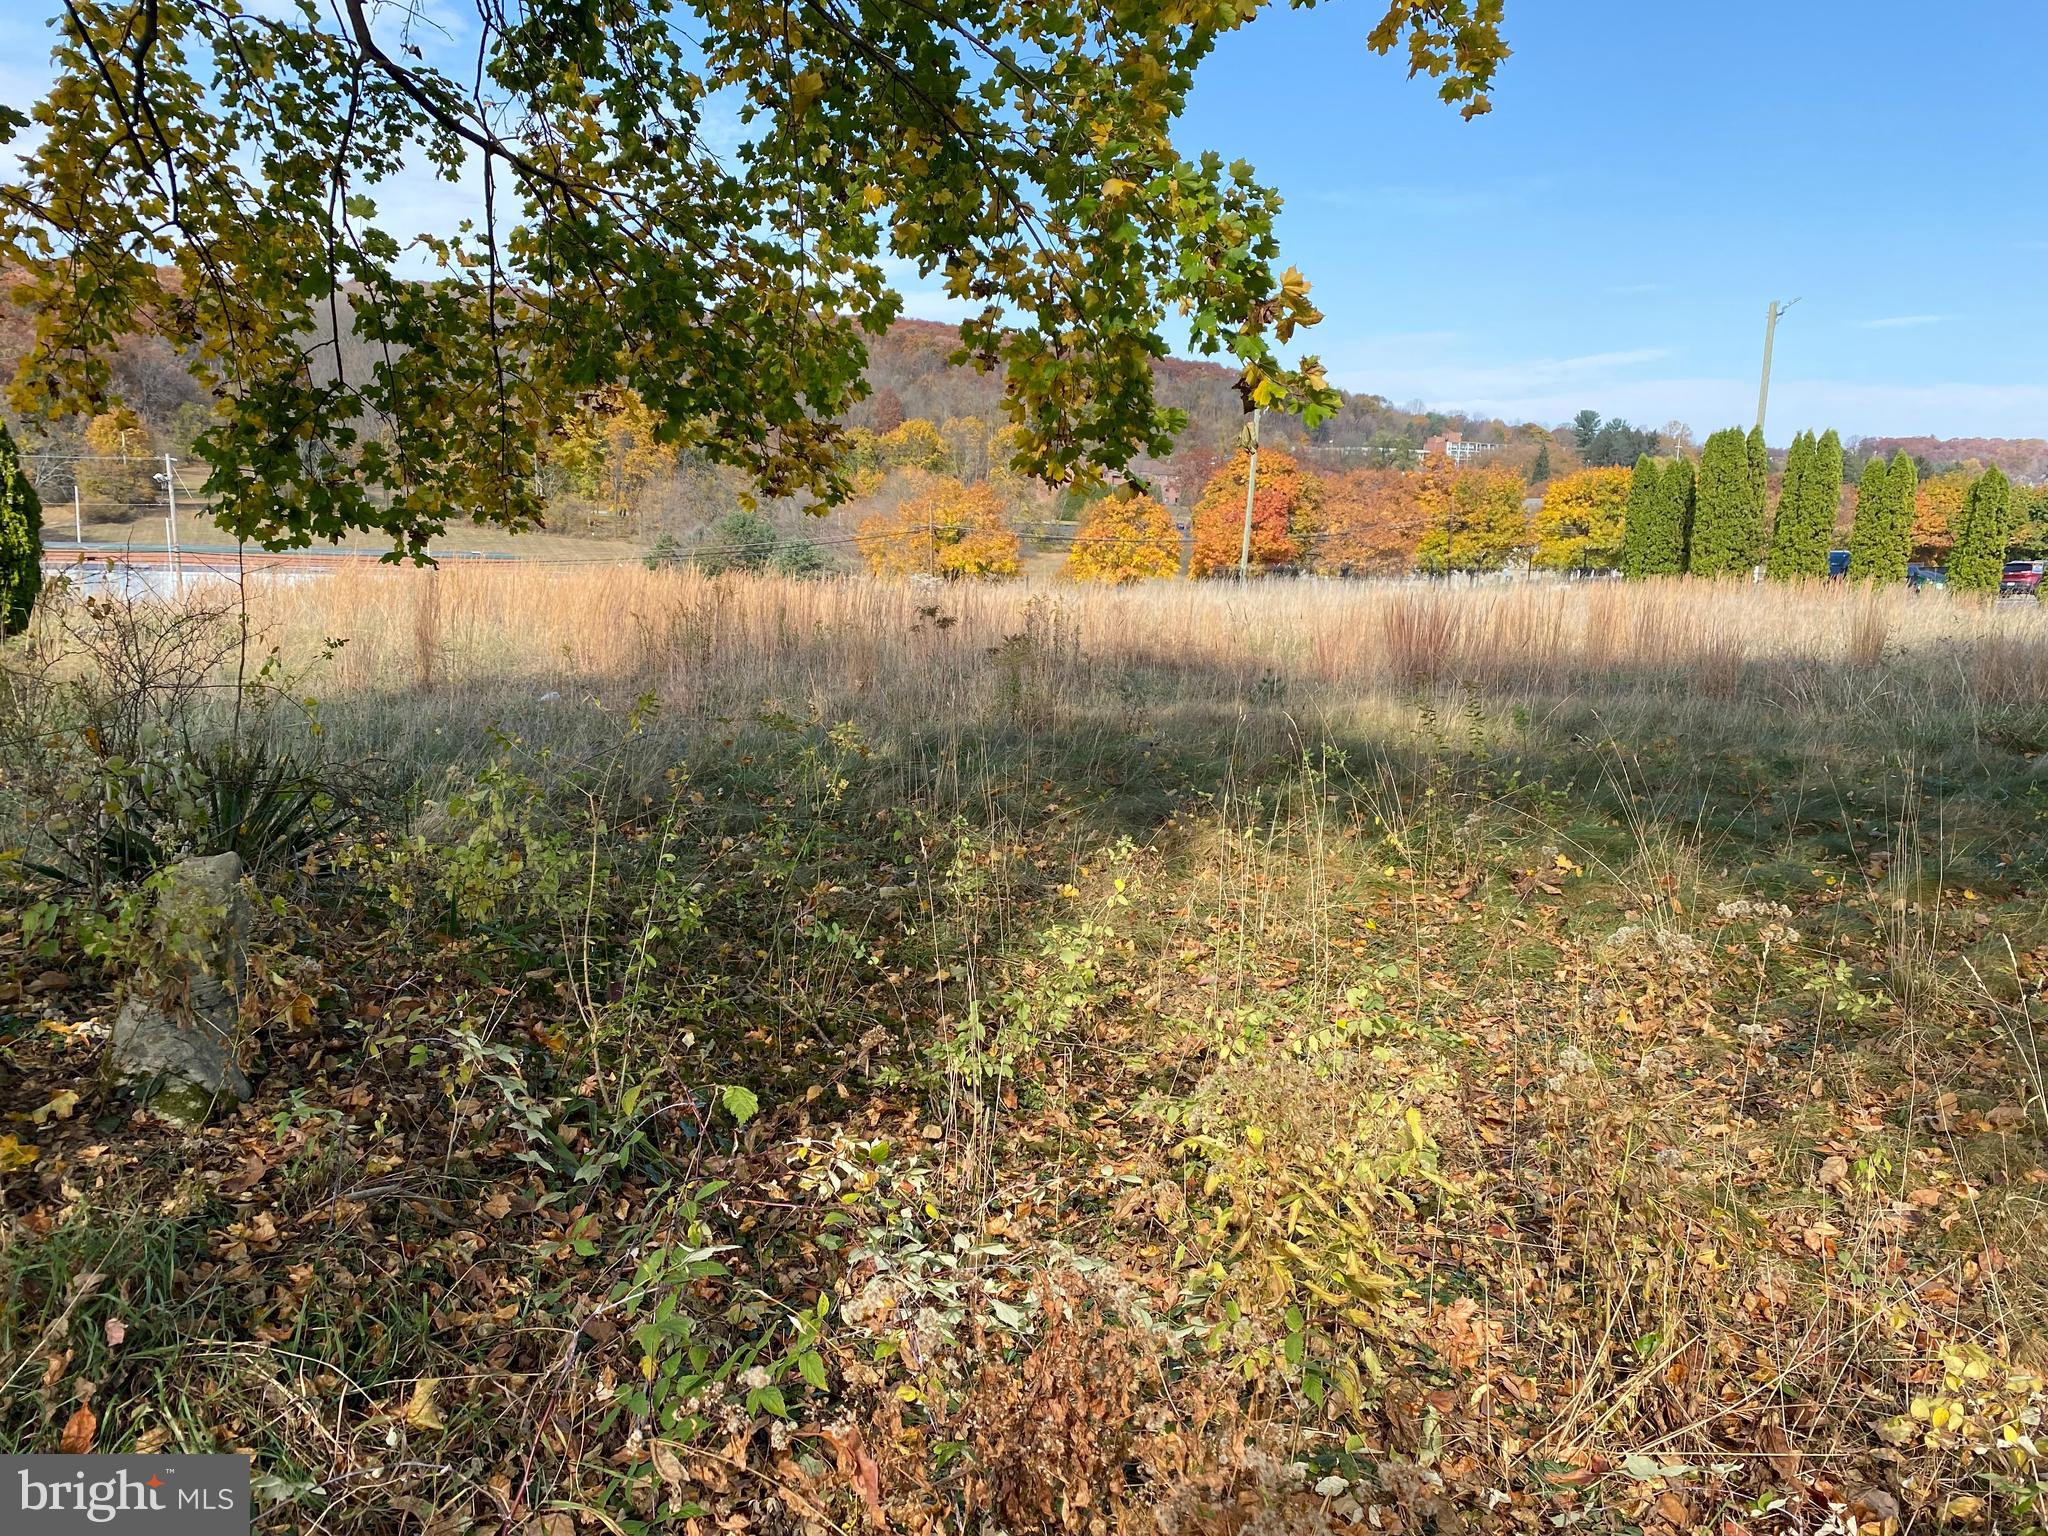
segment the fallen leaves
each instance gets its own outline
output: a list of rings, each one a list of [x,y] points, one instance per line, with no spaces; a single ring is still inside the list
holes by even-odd
[[[98,1426],[98,1419],[89,1405],[81,1404],[67,1419],[60,1437],[59,1448],[61,1453],[69,1455],[83,1455],[91,1451]]]
[[[402,1413],[403,1422],[409,1427],[417,1430],[439,1432],[447,1427],[437,1401],[440,1381],[433,1377],[423,1377],[416,1382]]]

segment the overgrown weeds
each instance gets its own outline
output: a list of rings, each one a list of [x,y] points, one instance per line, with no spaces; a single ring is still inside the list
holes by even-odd
[[[343,824],[290,814],[203,809],[192,828],[275,827],[251,990],[255,1101],[197,1135],[174,1133],[91,1091],[109,1001],[133,952],[87,947],[151,861],[104,858],[83,890],[13,862],[17,907],[0,929],[0,1444],[251,1453],[264,1530],[1239,1532],[1569,1529],[1750,1533],[2039,1528],[2044,1162],[2038,1023],[2047,958],[2041,704],[1954,685],[1956,647],[2040,641],[2001,613],[1901,606],[1881,656],[1856,668],[1832,594],[1811,620],[1752,593],[1537,594],[1404,592],[1418,641],[1401,676],[1366,594],[1009,595],[949,589],[944,608],[872,586],[642,572],[614,585],[447,573],[435,590],[431,668],[418,663],[411,577],[349,578],[362,616],[318,711],[262,714],[245,688],[187,688],[167,741],[280,765],[301,746],[383,760],[395,782]],[[44,760],[17,749],[6,761],[12,825],[47,842],[94,824]],[[319,658],[334,598],[272,592],[251,603],[256,657]],[[1721,699],[1700,700],[1695,668],[1736,624],[1742,660]],[[572,606],[610,596],[647,622],[613,634]],[[50,639],[36,665],[107,676]]]

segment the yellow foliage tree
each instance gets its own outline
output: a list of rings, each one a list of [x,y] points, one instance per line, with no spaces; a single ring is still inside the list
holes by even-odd
[[[910,418],[881,436],[878,445],[882,461],[886,466],[940,473],[946,469],[949,458],[947,446],[937,426],[925,418]]]
[[[565,474],[577,492],[621,519],[631,513],[650,486],[675,469],[676,448],[658,439],[659,418],[633,390],[614,386],[593,393],[586,399],[584,410],[566,424],[549,449],[548,458]]]
[[[1430,455],[1418,477],[1418,498],[1429,512],[1430,526],[1417,548],[1417,565],[1431,571],[1493,571],[1502,569],[1531,543],[1529,523],[1523,504],[1527,486],[1520,475],[1503,466],[1458,469],[1447,459]]]
[[[846,469],[855,497],[871,496],[880,486],[885,476],[879,435],[867,428],[853,427],[846,432],[842,448],[842,463]]]
[[[952,477],[936,477],[923,489],[905,498],[893,512],[878,513],[861,522],[857,544],[872,573],[896,577],[927,573],[952,579],[1014,576],[1020,572],[1020,545],[1016,533],[1004,522],[1000,500],[986,484],[969,486]]]
[[[1943,562],[1954,542],[1954,532],[1969,488],[1978,476],[1967,469],[1932,476],[1921,481],[1917,487],[1912,529],[1912,551],[1914,559],[1933,563]]]
[[[135,412],[124,404],[117,403],[89,420],[83,436],[87,461],[78,467],[79,493],[90,501],[115,504],[111,510],[122,516],[162,509],[165,498],[151,476],[161,465],[154,459],[149,432]]]
[[[1550,482],[1535,520],[1536,548],[1532,564],[1549,569],[1612,569],[1619,565],[1624,527],[1624,514],[1633,477],[1632,468],[1615,466],[1585,469]]]
[[[990,424],[979,417],[948,416],[937,429],[946,449],[946,472],[969,482],[986,478],[991,467],[990,440]]]
[[[1141,495],[1114,494],[1096,500],[1076,534],[1065,568],[1071,579],[1116,584],[1178,575],[1182,540],[1169,511],[1154,499]]]

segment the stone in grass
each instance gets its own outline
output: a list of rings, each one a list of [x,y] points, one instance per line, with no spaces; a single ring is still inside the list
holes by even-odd
[[[253,1091],[239,1064],[241,996],[245,985],[250,908],[241,884],[244,864],[237,854],[189,858],[167,870],[154,919],[158,969],[137,976],[113,1027],[103,1069],[111,1086],[135,1093],[153,1114],[190,1129],[203,1123],[225,1099],[244,1103]]]

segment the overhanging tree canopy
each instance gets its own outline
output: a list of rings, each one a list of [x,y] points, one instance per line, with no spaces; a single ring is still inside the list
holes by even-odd
[[[44,135],[0,194],[0,261],[22,271],[38,330],[13,396],[23,410],[77,410],[105,399],[112,342],[152,330],[194,355],[219,409],[198,444],[226,525],[246,537],[287,544],[373,527],[413,554],[452,517],[522,524],[538,518],[535,447],[585,393],[625,385],[699,453],[749,472],[767,492],[837,500],[846,490],[834,420],[859,394],[867,341],[900,311],[885,262],[906,263],[978,308],[961,329],[963,358],[1003,371],[1025,468],[1085,482],[1168,448],[1176,417],[1154,403],[1150,370],[1169,314],[1183,315],[1195,349],[1237,359],[1247,400],[1323,413],[1334,399],[1312,358],[1287,369],[1275,349],[1317,317],[1299,273],[1276,273],[1275,196],[1244,163],[1181,156],[1170,136],[1200,60],[1269,0],[693,0],[476,0],[474,36],[428,53],[418,16],[368,0],[245,9],[235,0],[60,0],[52,91],[32,112]],[[1467,116],[1483,111],[1502,47],[1501,0],[1377,0],[1367,46],[1406,53]],[[480,183],[482,214],[459,234],[419,239],[378,209],[390,177],[419,166]],[[407,280],[423,249],[445,280]],[[0,142],[28,121],[0,107]]]

